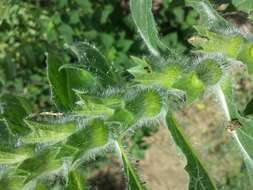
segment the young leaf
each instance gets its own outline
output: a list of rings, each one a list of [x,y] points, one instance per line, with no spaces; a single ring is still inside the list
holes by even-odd
[[[128,190],[142,190],[146,189],[143,185],[143,184],[140,179],[138,175],[128,159],[127,158],[126,154],[125,154],[123,149],[121,145],[116,141],[115,140],[116,151],[118,152],[120,159],[122,162],[123,167],[125,176],[127,180],[127,184]]]
[[[161,42],[158,36],[158,32],[156,28],[156,26],[153,15],[152,14],[152,0],[131,0],[130,3],[131,14],[133,19],[142,38],[146,44],[148,48],[153,55],[158,56],[161,54],[159,53],[165,53],[169,51],[165,45]]]
[[[185,156],[187,160],[187,164],[185,168],[189,175],[190,179],[189,186],[189,190],[196,190],[194,189],[201,190],[215,190],[216,188],[212,180],[209,176],[207,171],[200,160],[197,155],[193,150],[191,146],[184,135],[178,124],[171,114],[172,113],[168,113],[166,117],[166,125],[170,131],[171,134],[175,142],[180,149],[181,149]]]
[[[97,117],[101,116],[102,117],[109,117],[113,115],[115,109],[118,108],[123,107],[124,105],[124,101],[119,95],[103,96],[100,97],[96,96],[91,96],[84,94],[79,94],[77,95],[81,98],[80,99],[77,103],[78,106],[77,106],[73,112],[73,114],[75,114],[79,116],[92,117]]]
[[[135,77],[134,80],[139,83],[148,86],[157,85],[163,88],[167,88],[167,89],[171,88],[174,83],[177,79],[181,77],[182,71],[182,69],[180,65],[176,64],[169,64],[165,66],[159,70],[155,70],[144,60],[136,57],[132,57],[137,66],[128,69],[128,73],[129,72]]]

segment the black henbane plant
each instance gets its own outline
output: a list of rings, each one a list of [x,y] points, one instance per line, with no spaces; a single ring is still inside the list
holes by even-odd
[[[47,53],[48,77],[52,92],[52,97],[58,109],[57,113],[46,112],[38,114],[31,114],[31,107],[28,101],[19,96],[5,95],[1,97],[0,148],[0,189],[7,190],[36,190],[53,189],[82,190],[86,189],[80,169],[81,164],[102,153],[115,149],[123,167],[128,189],[135,190],[146,189],[128,158],[122,145],[125,136],[144,125],[158,125],[168,128],[173,137],[175,142],[184,154],[187,160],[186,169],[189,175],[189,189],[202,190],[212,190],[216,189],[203,164],[194,151],[173,116],[173,112],[184,103],[188,104],[202,96],[206,89],[212,89],[216,94],[224,111],[229,126],[235,125],[238,127],[230,127],[230,131],[242,153],[250,174],[253,178],[253,153],[252,149],[253,121],[250,116],[253,112],[252,101],[246,106],[245,111],[239,111],[233,98],[232,81],[228,71],[234,59],[241,61],[246,64],[251,72],[253,54],[251,38],[232,26],[215,12],[207,1],[187,0],[186,2],[200,12],[202,21],[200,26],[196,26],[199,36],[192,38],[191,42],[199,48],[197,52],[198,58],[186,57],[173,51],[159,40],[151,10],[152,6],[152,0],[130,0],[130,6],[133,19],[141,36],[152,55],[144,58],[132,57],[135,67],[123,69],[114,64],[108,62],[104,56],[94,47],[86,42],[67,46],[77,61],[72,63],[65,59],[64,52],[56,52],[52,49]]]

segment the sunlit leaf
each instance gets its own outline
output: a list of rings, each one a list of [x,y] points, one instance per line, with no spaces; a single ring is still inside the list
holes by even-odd
[[[182,69],[180,65],[174,64],[169,64],[165,66],[158,70],[154,70],[145,60],[137,58],[138,57],[133,57],[133,59],[137,65],[137,66],[128,69],[128,73],[129,72],[135,77],[134,80],[139,83],[148,86],[157,85],[164,88],[171,88],[174,82],[180,77],[182,73]]]

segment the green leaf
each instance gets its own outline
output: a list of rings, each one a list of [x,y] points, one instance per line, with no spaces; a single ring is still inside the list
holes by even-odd
[[[89,72],[98,79],[104,88],[109,87],[107,86],[112,86],[121,84],[122,81],[120,77],[113,64],[108,62],[104,56],[100,53],[98,49],[97,49],[93,46],[87,43],[78,43],[68,46],[68,47],[78,59],[78,63],[83,66],[85,70]]]
[[[74,89],[86,89],[88,90],[94,87],[97,83],[96,81],[91,74],[84,70],[80,68],[74,66],[66,68],[62,66],[67,63],[66,62],[63,55],[55,53],[56,52],[49,52],[47,56],[48,74],[48,78],[51,86],[52,94],[54,101],[59,109],[65,111],[73,110],[74,104],[77,98],[73,90]]]
[[[244,41],[243,37],[242,36],[238,34],[228,35],[225,33],[217,33],[209,31],[209,30],[202,26],[197,26],[199,27],[195,27],[201,37],[194,37],[189,40],[190,43],[197,47],[203,49],[199,51],[201,52],[212,53],[221,53],[230,58],[237,58],[238,54],[243,51],[240,49]]]
[[[73,113],[79,115],[77,116],[96,117],[101,116],[108,117],[112,116],[116,108],[119,108],[124,106],[124,100],[118,95],[104,96],[106,97],[100,96],[102,97],[91,96],[77,92],[79,97],[80,97],[80,101],[77,102],[77,106]]]
[[[1,97],[1,102],[3,111],[2,116],[6,122],[8,127],[10,131],[13,135],[22,135],[26,134],[29,130],[23,121],[24,118],[31,113],[32,109],[28,101],[24,98],[19,96],[15,96],[10,94],[6,94]]]
[[[28,182],[34,178],[40,176],[44,174],[49,174],[49,173],[58,169],[62,166],[62,161],[58,159],[56,159],[56,156],[59,151],[59,148],[52,147],[39,152],[33,157],[27,159],[22,162],[18,167],[18,169],[24,172],[28,177],[29,178],[25,181]]]
[[[209,176],[207,171],[200,160],[197,155],[193,150],[191,146],[184,135],[180,127],[176,121],[171,114],[172,113],[168,113],[166,117],[166,120],[167,126],[175,142],[180,149],[181,149],[185,156],[187,160],[187,164],[185,168],[185,169],[188,173],[190,178],[189,186],[189,190],[196,190],[194,189],[201,190],[215,190],[216,188],[212,180]]]
[[[182,69],[180,65],[176,64],[169,64],[165,66],[158,70],[153,70],[151,66],[144,60],[136,57],[132,57],[132,58],[138,66],[133,67],[127,70],[136,78],[134,80],[139,83],[148,86],[157,85],[163,88],[171,88],[174,82],[180,77],[182,73]]]
[[[68,184],[67,185],[66,190],[85,190],[87,189],[85,185],[85,181],[84,177],[80,174],[80,172],[76,170],[73,170],[69,172],[68,180]]]
[[[127,184],[128,190],[142,190],[146,189],[143,185],[143,184],[140,179],[138,175],[128,159],[121,145],[116,141],[115,142],[116,149],[119,155],[120,159],[122,162],[123,167],[125,176],[127,180]]]
[[[74,159],[80,159],[80,161],[82,161],[82,157],[87,158],[89,158],[90,154],[95,154],[97,149],[97,151],[106,146],[109,141],[109,130],[108,125],[107,127],[102,119],[94,119],[87,123],[84,128],[82,128],[68,138],[65,144],[65,147],[61,148],[60,152],[58,153],[67,156],[72,156],[76,158]],[[76,150],[77,150],[77,154],[73,155],[69,155],[70,152],[71,154]],[[69,150],[72,149],[72,151]]]
[[[148,48],[153,55],[158,56],[162,53],[168,53],[169,50],[167,48],[160,40],[158,36],[158,31],[157,31],[155,22],[154,18],[152,14],[152,0],[131,0],[130,2],[130,6],[132,17],[142,38],[146,44]]]
[[[15,164],[21,162],[27,158],[29,157],[27,155],[19,154],[11,153],[0,151],[0,164]]]
[[[243,11],[247,13],[251,13],[253,10],[253,1],[249,0],[232,0],[232,3],[238,10]]]
[[[65,117],[64,115],[57,113],[42,113],[40,114],[31,116],[25,120],[26,124],[31,128],[32,132],[22,138],[22,141],[26,143],[54,143],[67,139],[67,137],[73,134],[78,128],[78,123]]]
[[[32,146],[22,146],[17,148],[11,147],[12,148],[3,147],[2,151],[1,149],[0,152],[0,164],[14,164],[19,163],[32,156],[34,151],[34,147]]]

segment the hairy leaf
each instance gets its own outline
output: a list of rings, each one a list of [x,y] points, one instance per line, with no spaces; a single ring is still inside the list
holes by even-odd
[[[98,49],[97,49],[93,46],[87,43],[78,43],[73,45],[69,46],[70,50],[76,55],[78,59],[78,63],[82,66],[89,72],[97,78],[104,88],[110,86],[118,85],[121,84],[122,86],[122,81],[113,64],[108,62],[104,56],[100,53]]]
[[[115,143],[116,149],[118,152],[120,159],[122,162],[123,167],[125,176],[127,180],[127,184],[128,190],[142,190],[146,189],[143,185],[143,184],[140,179],[138,175],[128,159],[121,145],[116,141]]]
[[[48,53],[47,57],[48,73],[48,77],[51,87],[53,99],[58,108],[63,111],[68,111],[73,109],[75,101],[77,100],[77,97],[73,89],[82,90],[88,90],[94,88],[95,88],[97,83],[95,79],[90,73],[79,67],[73,65],[72,67],[64,67],[63,65],[67,64],[65,60],[63,55],[52,52],[54,51]]]
[[[86,95],[87,94],[79,94],[80,99],[77,103],[78,105],[74,111],[73,113],[78,115],[81,116],[92,117],[96,117],[100,116],[109,117],[112,115],[113,115],[115,109],[118,108],[123,107],[124,105],[124,100],[119,96],[118,95],[104,96],[99,97]]]
[[[18,167],[18,169],[22,171],[26,174],[28,178],[26,181],[27,182],[28,182],[36,177],[40,176],[44,174],[49,174],[49,173],[58,169],[62,166],[62,161],[58,159],[56,159],[56,156],[59,151],[59,148],[55,148],[53,147],[44,150],[38,153],[33,157],[27,159],[22,162]]]
[[[209,176],[207,171],[200,160],[197,155],[193,150],[191,146],[184,135],[178,124],[171,114],[172,113],[168,113],[166,117],[166,120],[167,126],[175,142],[180,149],[181,149],[185,156],[187,160],[187,164],[185,168],[189,175],[190,179],[189,186],[189,190],[196,190],[194,189],[201,190],[215,190],[216,188],[212,180]]]
[[[81,159],[82,157],[87,158],[94,156],[95,153],[99,150],[105,146],[106,146],[109,141],[109,130],[107,126],[105,124],[103,120],[99,119],[94,119],[87,123],[84,128],[82,128],[68,138],[66,142],[64,147],[60,150],[59,154],[67,156],[72,156],[76,158],[74,159]],[[77,150],[74,155],[68,155],[71,154],[76,150]]]
[[[198,37],[192,38],[188,41],[197,47],[203,49],[199,51],[210,53],[221,53],[228,57],[236,59],[239,53],[240,49],[240,48],[244,41],[244,40],[241,35],[237,34],[233,35],[229,35],[222,33],[218,33],[212,32],[201,26],[196,27],[196,28],[201,37]]]
[[[152,54],[157,56],[164,52],[169,51],[165,45],[161,42],[158,36],[158,32],[156,28],[156,26],[153,15],[152,14],[152,0],[131,0],[130,3],[131,14],[133,19],[142,38],[146,44],[148,48]]]
[[[1,149],[0,152],[0,162],[1,166],[2,164],[4,165],[8,164],[8,165],[20,163],[26,159],[32,156],[34,152],[34,147],[29,145],[27,146],[13,147],[9,148],[3,147],[2,151]]]
[[[22,141],[26,143],[40,143],[53,142],[55,143],[61,141],[65,139],[72,134],[78,129],[78,124],[76,121],[70,120],[65,117],[61,114],[47,113],[36,115],[30,117],[25,120],[26,124],[31,128],[32,132],[22,138]]]

